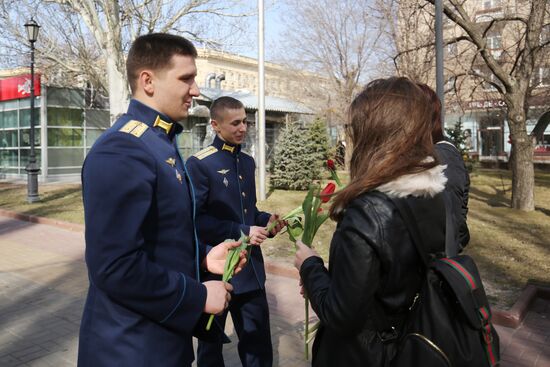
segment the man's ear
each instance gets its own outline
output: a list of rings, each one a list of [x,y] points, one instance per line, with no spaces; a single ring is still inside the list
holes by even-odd
[[[142,89],[146,94],[150,96],[154,94],[154,89],[153,72],[150,70],[143,70],[139,73],[138,82],[138,88]]]
[[[219,124],[217,120],[213,119],[210,120],[212,128],[216,134],[217,133],[219,132]]]

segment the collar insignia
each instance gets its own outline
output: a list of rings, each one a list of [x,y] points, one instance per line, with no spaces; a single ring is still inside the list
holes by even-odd
[[[173,125],[174,124],[163,121],[158,115],[153,125],[153,127],[158,127],[165,131],[166,134],[169,134]]]
[[[164,162],[168,163],[171,167],[175,167],[176,163],[176,162],[175,158],[171,157],[165,160],[167,161]]]
[[[182,177],[178,170],[176,169],[175,168],[176,177],[180,183],[181,185],[182,181]]]
[[[226,187],[228,187],[229,182],[228,181],[226,177],[225,176],[223,182]]]
[[[227,174],[230,170],[228,169],[224,169],[217,171],[217,172],[223,175]]]
[[[222,150],[226,150],[230,152],[231,153],[233,153],[235,149],[235,147],[233,146],[228,145],[224,143],[222,147]]]

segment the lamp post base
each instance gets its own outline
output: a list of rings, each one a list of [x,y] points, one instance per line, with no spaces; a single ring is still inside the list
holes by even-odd
[[[38,174],[40,170],[36,164],[30,163],[25,169],[27,172],[28,177],[27,188],[27,202],[33,203],[41,200],[38,193]]]

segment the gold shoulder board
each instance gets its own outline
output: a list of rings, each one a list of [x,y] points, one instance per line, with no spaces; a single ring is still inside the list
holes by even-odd
[[[131,120],[125,124],[119,131],[131,134],[139,138],[143,135],[143,133],[149,128],[146,124],[136,120]]]
[[[217,148],[213,147],[214,146],[210,146],[206,148],[205,148],[198,152],[193,155],[198,159],[201,160],[205,158],[218,151]]]

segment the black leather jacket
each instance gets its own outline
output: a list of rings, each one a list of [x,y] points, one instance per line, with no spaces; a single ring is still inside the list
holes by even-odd
[[[421,261],[397,210],[387,195],[373,190],[356,198],[347,208],[332,238],[329,257],[330,269],[326,269],[320,257],[310,257],[301,265],[300,274],[312,306],[321,322],[313,347],[313,366],[384,366],[392,352],[378,337],[373,321],[373,307],[375,301],[397,328],[404,318],[420,286],[422,267]],[[445,232],[445,213],[434,212],[434,199],[428,198],[407,196],[407,201],[413,204],[420,229],[431,252],[444,252]]]

